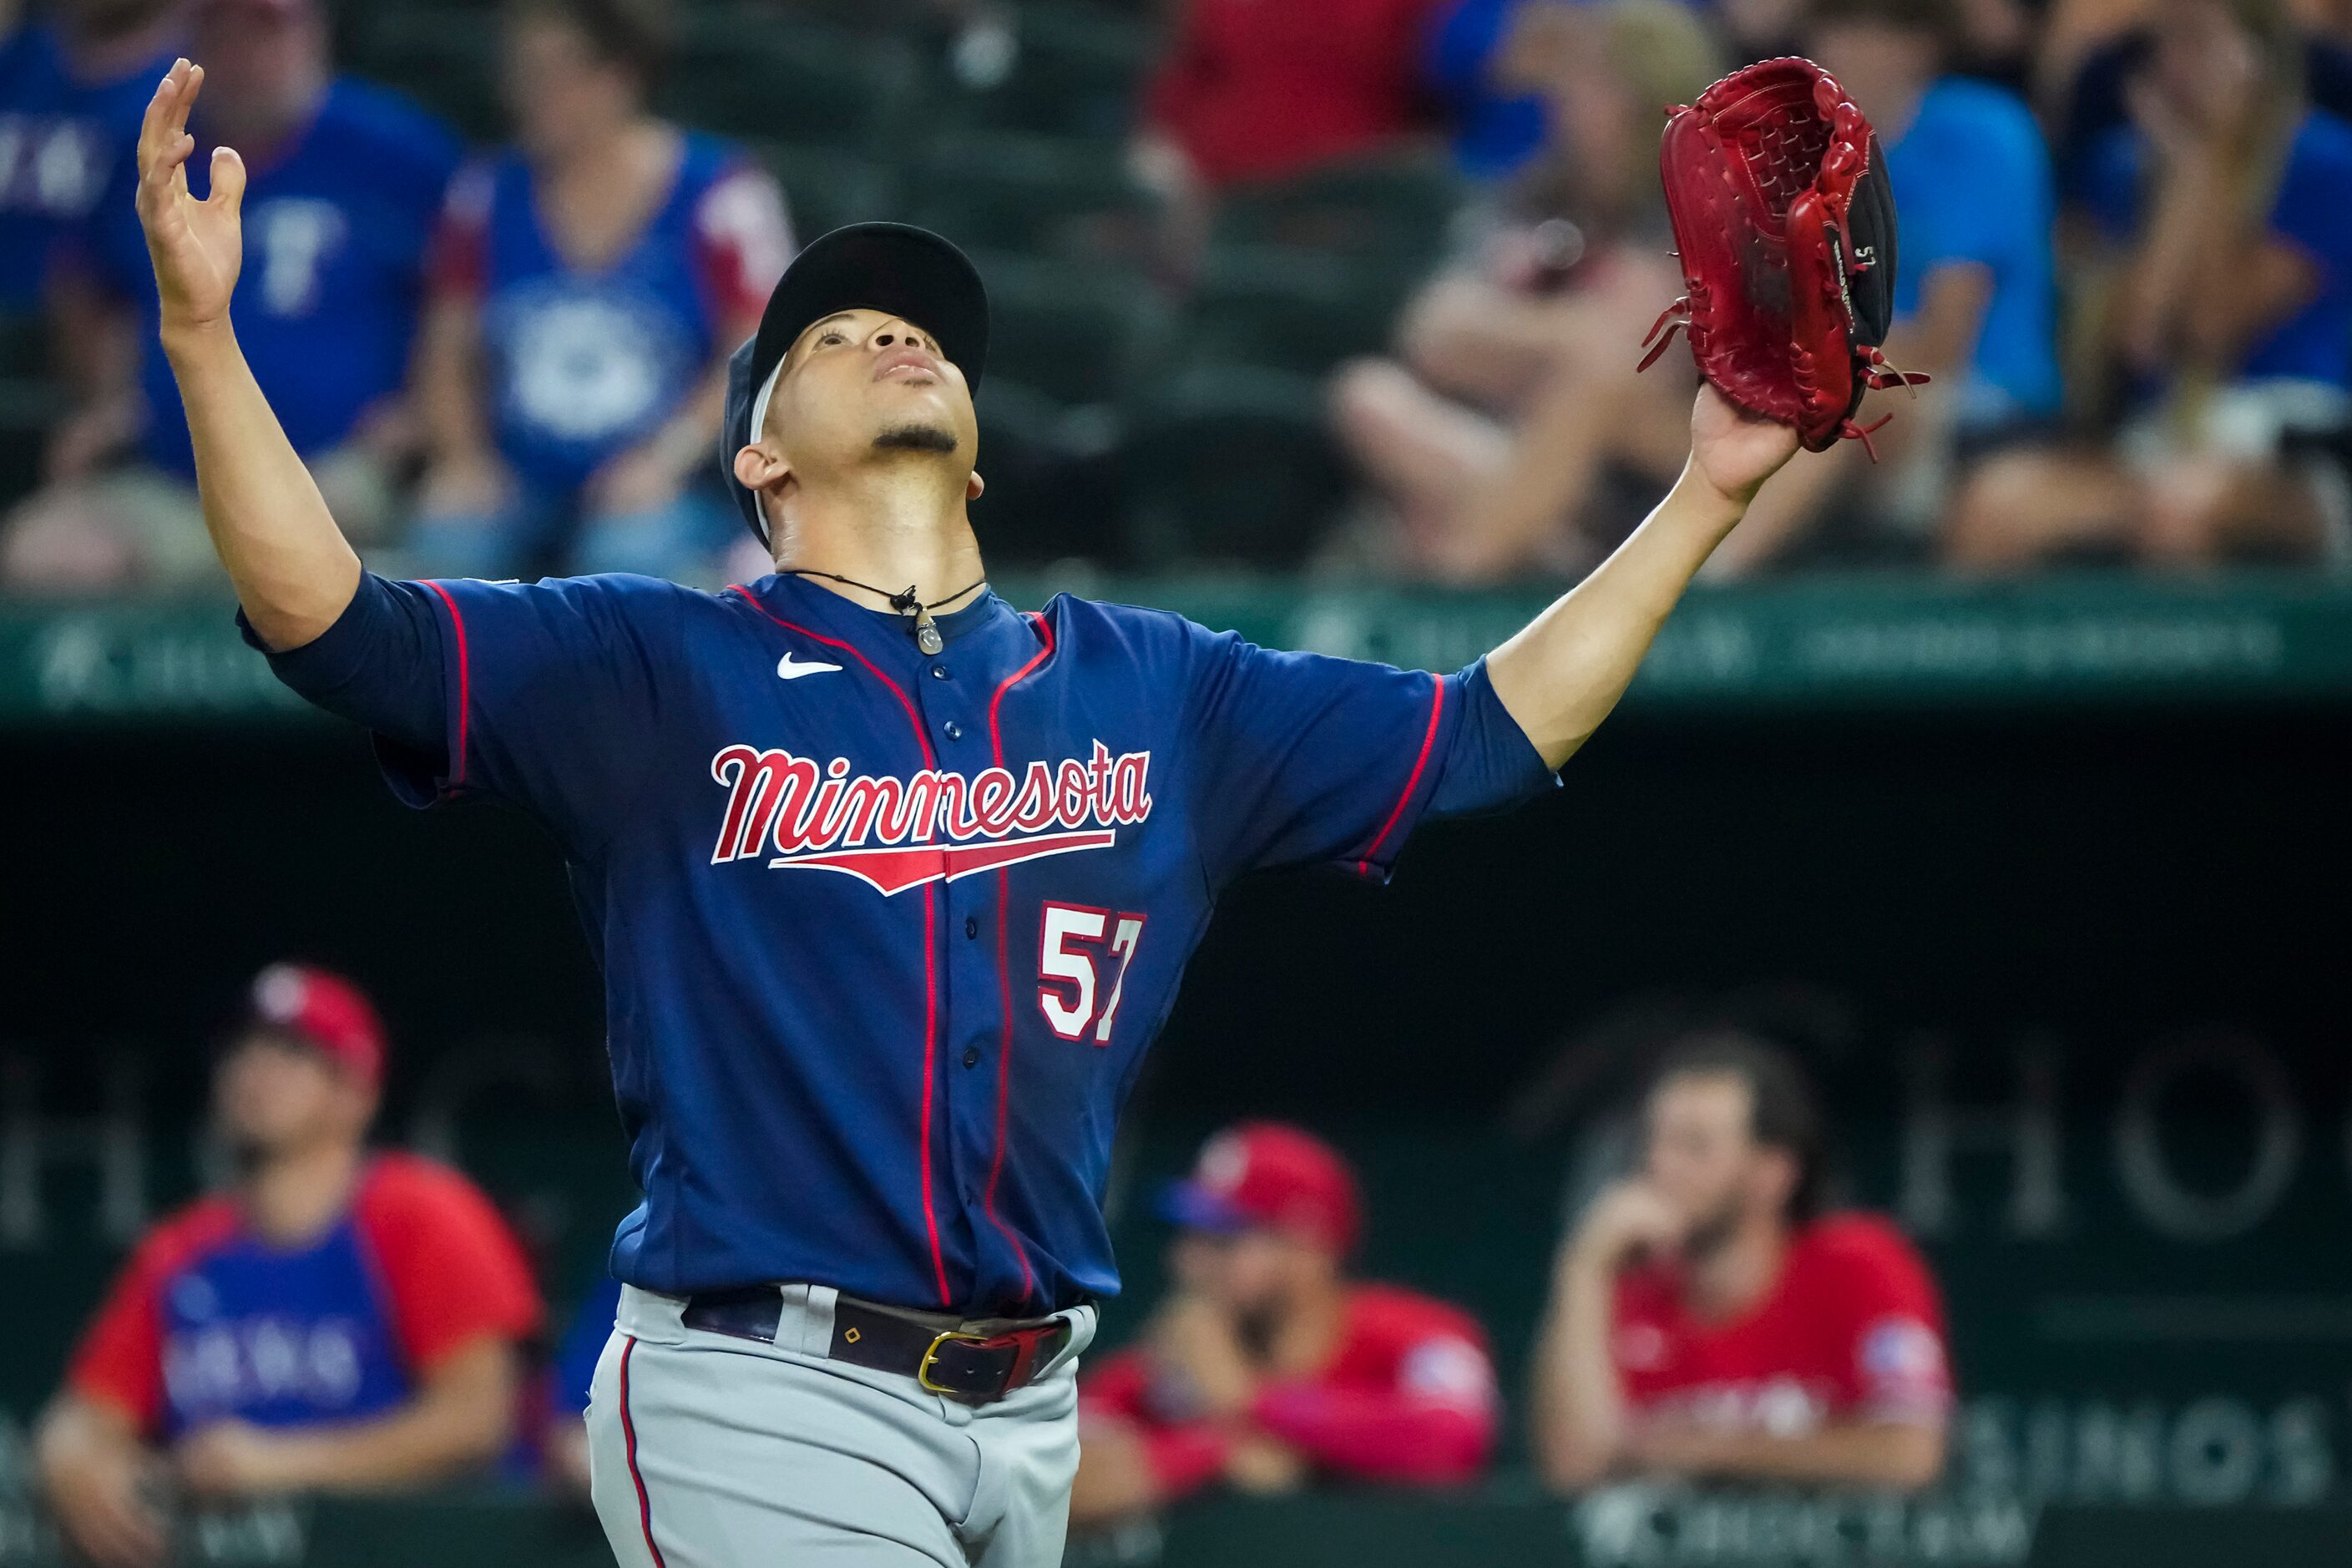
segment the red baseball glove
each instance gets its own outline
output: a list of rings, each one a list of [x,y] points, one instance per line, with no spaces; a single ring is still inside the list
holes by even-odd
[[[1795,427],[1807,449],[1824,450],[1844,437],[1864,441],[1886,420],[1862,427],[1853,419],[1865,390],[1923,384],[1929,377],[1892,368],[1881,351],[1891,316],[1896,262],[1895,211],[1875,136],[1866,119],[1832,78],[1810,60],[1790,58],[1750,65],[1716,83],[1692,106],[1671,109],[1662,143],[1661,171],[1687,290],[1651,328],[1643,370],[1664,353],[1676,329],[1686,329],[1696,365],[1708,382],[1742,408]]]

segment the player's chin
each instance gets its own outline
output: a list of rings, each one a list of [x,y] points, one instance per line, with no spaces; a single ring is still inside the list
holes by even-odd
[[[876,435],[873,444],[877,451],[924,453],[940,456],[952,456],[960,449],[961,442],[955,429],[944,419],[908,418],[885,425]]]

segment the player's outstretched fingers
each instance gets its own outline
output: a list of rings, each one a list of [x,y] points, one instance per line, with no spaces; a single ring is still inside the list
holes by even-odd
[[[163,79],[148,108],[142,124],[138,153],[140,170],[138,195],[142,210],[152,214],[162,198],[186,190],[184,165],[195,148],[194,139],[185,132],[189,112],[203,80],[203,69],[182,58]]]

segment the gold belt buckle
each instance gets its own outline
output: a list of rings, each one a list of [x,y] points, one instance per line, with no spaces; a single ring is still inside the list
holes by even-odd
[[[943,1344],[952,1342],[981,1345],[989,1344],[995,1336],[958,1330],[943,1331],[936,1336],[927,1349],[918,1370],[919,1385],[927,1391],[948,1395],[963,1396],[963,1391],[950,1388],[934,1382],[929,1375]]]

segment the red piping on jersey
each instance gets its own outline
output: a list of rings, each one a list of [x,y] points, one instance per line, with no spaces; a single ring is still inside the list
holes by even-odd
[[[452,792],[461,785],[466,773],[470,678],[467,637],[462,616],[454,598],[441,584],[428,580],[424,584],[440,597],[448,610],[454,630],[457,669],[457,715],[456,745],[457,754],[451,761],[451,771],[446,788]]]
[[[1420,751],[1403,790],[1370,846],[1356,865],[1358,875],[1370,875],[1370,862],[1385,844],[1416,791],[1431,754],[1443,710],[1445,686],[1444,677],[1435,677],[1430,718]]]
[[[626,1461],[639,1503],[642,1533],[655,1568],[667,1568],[665,1558],[654,1538],[651,1523],[649,1495],[638,1464],[636,1436],[630,1402],[630,1361],[637,1342],[634,1337],[625,1335],[625,1343],[619,1365],[619,1407],[624,1432]]]
[[[1000,868],[997,952],[1003,1026],[998,1076],[994,1151],[984,1193],[984,1210],[989,1219],[1013,1247],[1022,1268],[1024,1304],[1034,1292],[1034,1275],[1021,1241],[996,1214],[994,1200],[1005,1152],[1011,1056],[1013,1043],[1013,1011],[1007,944],[1009,920],[1009,870]],[[1052,630],[1042,616],[1027,617],[1044,644],[1039,652],[998,685],[989,706],[989,729],[994,764],[1003,769],[1004,757],[1000,721],[1001,707],[1007,691],[1051,657],[1055,647]]]
[[[931,1157],[935,1062],[939,994],[936,894],[939,885],[936,881],[925,884],[926,1014],[923,1057],[923,1100],[920,1118],[920,1181],[922,1203],[935,1278],[942,1307],[953,1306],[943,1261],[934,1202]],[[919,716],[902,688],[849,642],[819,634],[773,615],[740,584],[729,590],[740,595],[746,604],[781,627],[849,654],[896,696],[908,718],[927,768],[936,768],[936,760]]]

